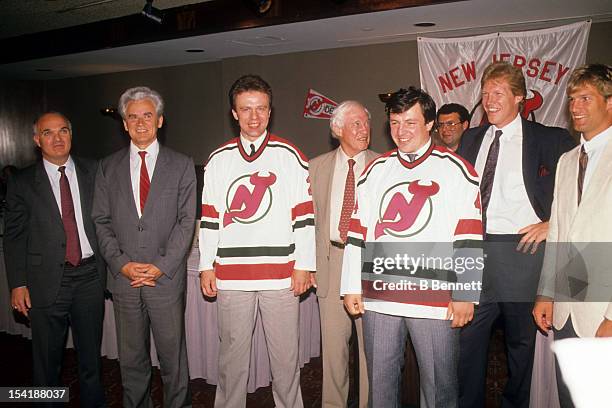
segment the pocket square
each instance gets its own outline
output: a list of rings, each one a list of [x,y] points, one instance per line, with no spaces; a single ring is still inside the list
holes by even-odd
[[[539,177],[544,177],[550,175],[551,173],[549,169],[543,165],[540,165],[538,173]]]

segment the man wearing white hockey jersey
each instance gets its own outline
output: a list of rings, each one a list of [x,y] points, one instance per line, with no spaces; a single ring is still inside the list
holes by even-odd
[[[308,161],[301,151],[287,141],[269,133],[267,129],[271,112],[272,92],[269,84],[257,75],[245,75],[234,82],[229,94],[232,113],[240,128],[240,135],[212,152],[205,167],[200,234],[200,277],[202,290],[206,296],[217,297],[220,344],[219,359],[219,376],[214,407],[245,407],[251,343],[257,307],[261,314],[270,360],[274,401],[277,407],[302,408],[298,356],[299,314],[299,295],[309,289],[314,282],[309,271],[315,271],[314,214],[308,179]]]
[[[457,370],[459,337],[458,328],[468,323],[473,316],[474,302],[478,301],[483,262],[481,246],[482,230],[478,178],[472,166],[450,150],[432,144],[430,133],[436,117],[435,102],[424,91],[411,87],[393,93],[386,105],[391,134],[397,148],[374,160],[366,169],[357,182],[357,207],[350,223],[348,240],[344,256],[341,287],[346,309],[353,315],[363,314],[365,348],[370,386],[370,407],[400,407],[400,381],[406,338],[409,333],[415,349],[420,371],[421,407],[456,407],[458,402]]]

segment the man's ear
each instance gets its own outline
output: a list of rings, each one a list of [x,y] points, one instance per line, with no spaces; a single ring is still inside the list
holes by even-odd
[[[436,121],[432,120],[430,122],[425,124],[427,132],[431,132],[432,129],[435,122]]]
[[[128,131],[128,126],[126,120],[123,120],[123,123],[125,131],[128,132],[129,130]]]
[[[467,130],[469,126],[469,121],[465,120],[467,121],[462,122],[462,127],[463,131]]]
[[[158,118],[158,126],[157,124],[158,129],[162,127],[163,125],[164,117],[163,115]]]
[[[33,137],[33,140],[35,144],[39,147],[40,147],[40,136],[37,134],[36,133]]]
[[[233,108],[232,110],[232,114],[235,120],[238,120],[238,116],[237,113]]]

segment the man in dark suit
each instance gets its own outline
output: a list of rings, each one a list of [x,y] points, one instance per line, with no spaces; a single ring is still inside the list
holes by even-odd
[[[457,152],[474,165],[481,178],[480,184],[483,219],[485,227],[485,250],[486,258],[481,301],[470,324],[461,331],[459,374],[461,407],[484,407],[484,402],[488,344],[493,323],[501,314],[504,318],[504,332],[508,358],[509,377],[502,399],[502,407],[528,407],[536,332],[531,313],[541,270],[543,249],[539,244],[546,239],[552,201],[556,167],[559,157],[573,146],[574,142],[566,130],[546,126],[521,118],[519,113],[526,95],[525,81],[521,69],[503,62],[490,64],[485,70],[481,81],[482,93],[482,104],[491,125],[466,130]]]
[[[340,281],[344,249],[349,220],[354,208],[356,181],[368,163],[375,159],[378,154],[368,149],[370,138],[370,114],[366,108],[356,101],[345,101],[337,106],[329,121],[332,134],[339,142],[340,146],[311,160],[309,169],[315,213],[315,227],[317,255],[317,292],[321,321],[323,371],[322,406],[346,407],[349,387],[349,342],[354,321],[357,334],[357,345],[359,352],[359,407],[367,407],[368,386],[365,359],[363,348],[363,335],[361,318],[351,319],[344,307],[340,292]],[[346,200],[348,207],[343,204]]]
[[[120,365],[123,385],[123,407],[152,407],[150,392],[151,372],[150,349],[150,331],[152,331],[160,362],[165,407],[191,406],[186,349],[184,319],[186,280],[186,255],[192,241],[196,206],[196,179],[192,159],[161,145],[157,142],[157,131],[163,124],[163,100],[157,92],[145,87],[138,87],[125,90],[118,103],[125,128],[131,139],[130,146],[115,153],[102,160],[97,173],[93,215],[102,254],[110,267],[109,288],[113,295]]]
[[[5,220],[4,251],[13,308],[30,318],[32,332],[33,382],[34,386],[60,386],[60,374],[68,326],[71,326],[78,359],[81,405],[89,407],[105,406],[104,392],[100,378],[101,372],[100,354],[106,273],[102,258],[96,255],[98,251],[94,225],[91,218],[96,162],[70,156],[72,132],[70,121],[61,113],[49,112],[40,116],[34,124],[34,141],[41,151],[42,160],[22,170],[9,179]]]

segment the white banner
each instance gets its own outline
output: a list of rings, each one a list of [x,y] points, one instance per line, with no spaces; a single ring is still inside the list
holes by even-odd
[[[526,80],[527,96],[521,116],[551,126],[568,127],[569,123],[565,91],[570,72],[585,62],[587,45],[591,22],[587,21],[548,29],[523,32],[508,32],[461,38],[441,39],[418,37],[418,50],[421,87],[433,97],[438,107],[446,103],[458,103],[466,107],[472,114],[471,127],[487,122],[481,106],[480,82],[484,69],[492,62],[502,60],[522,68]]]

